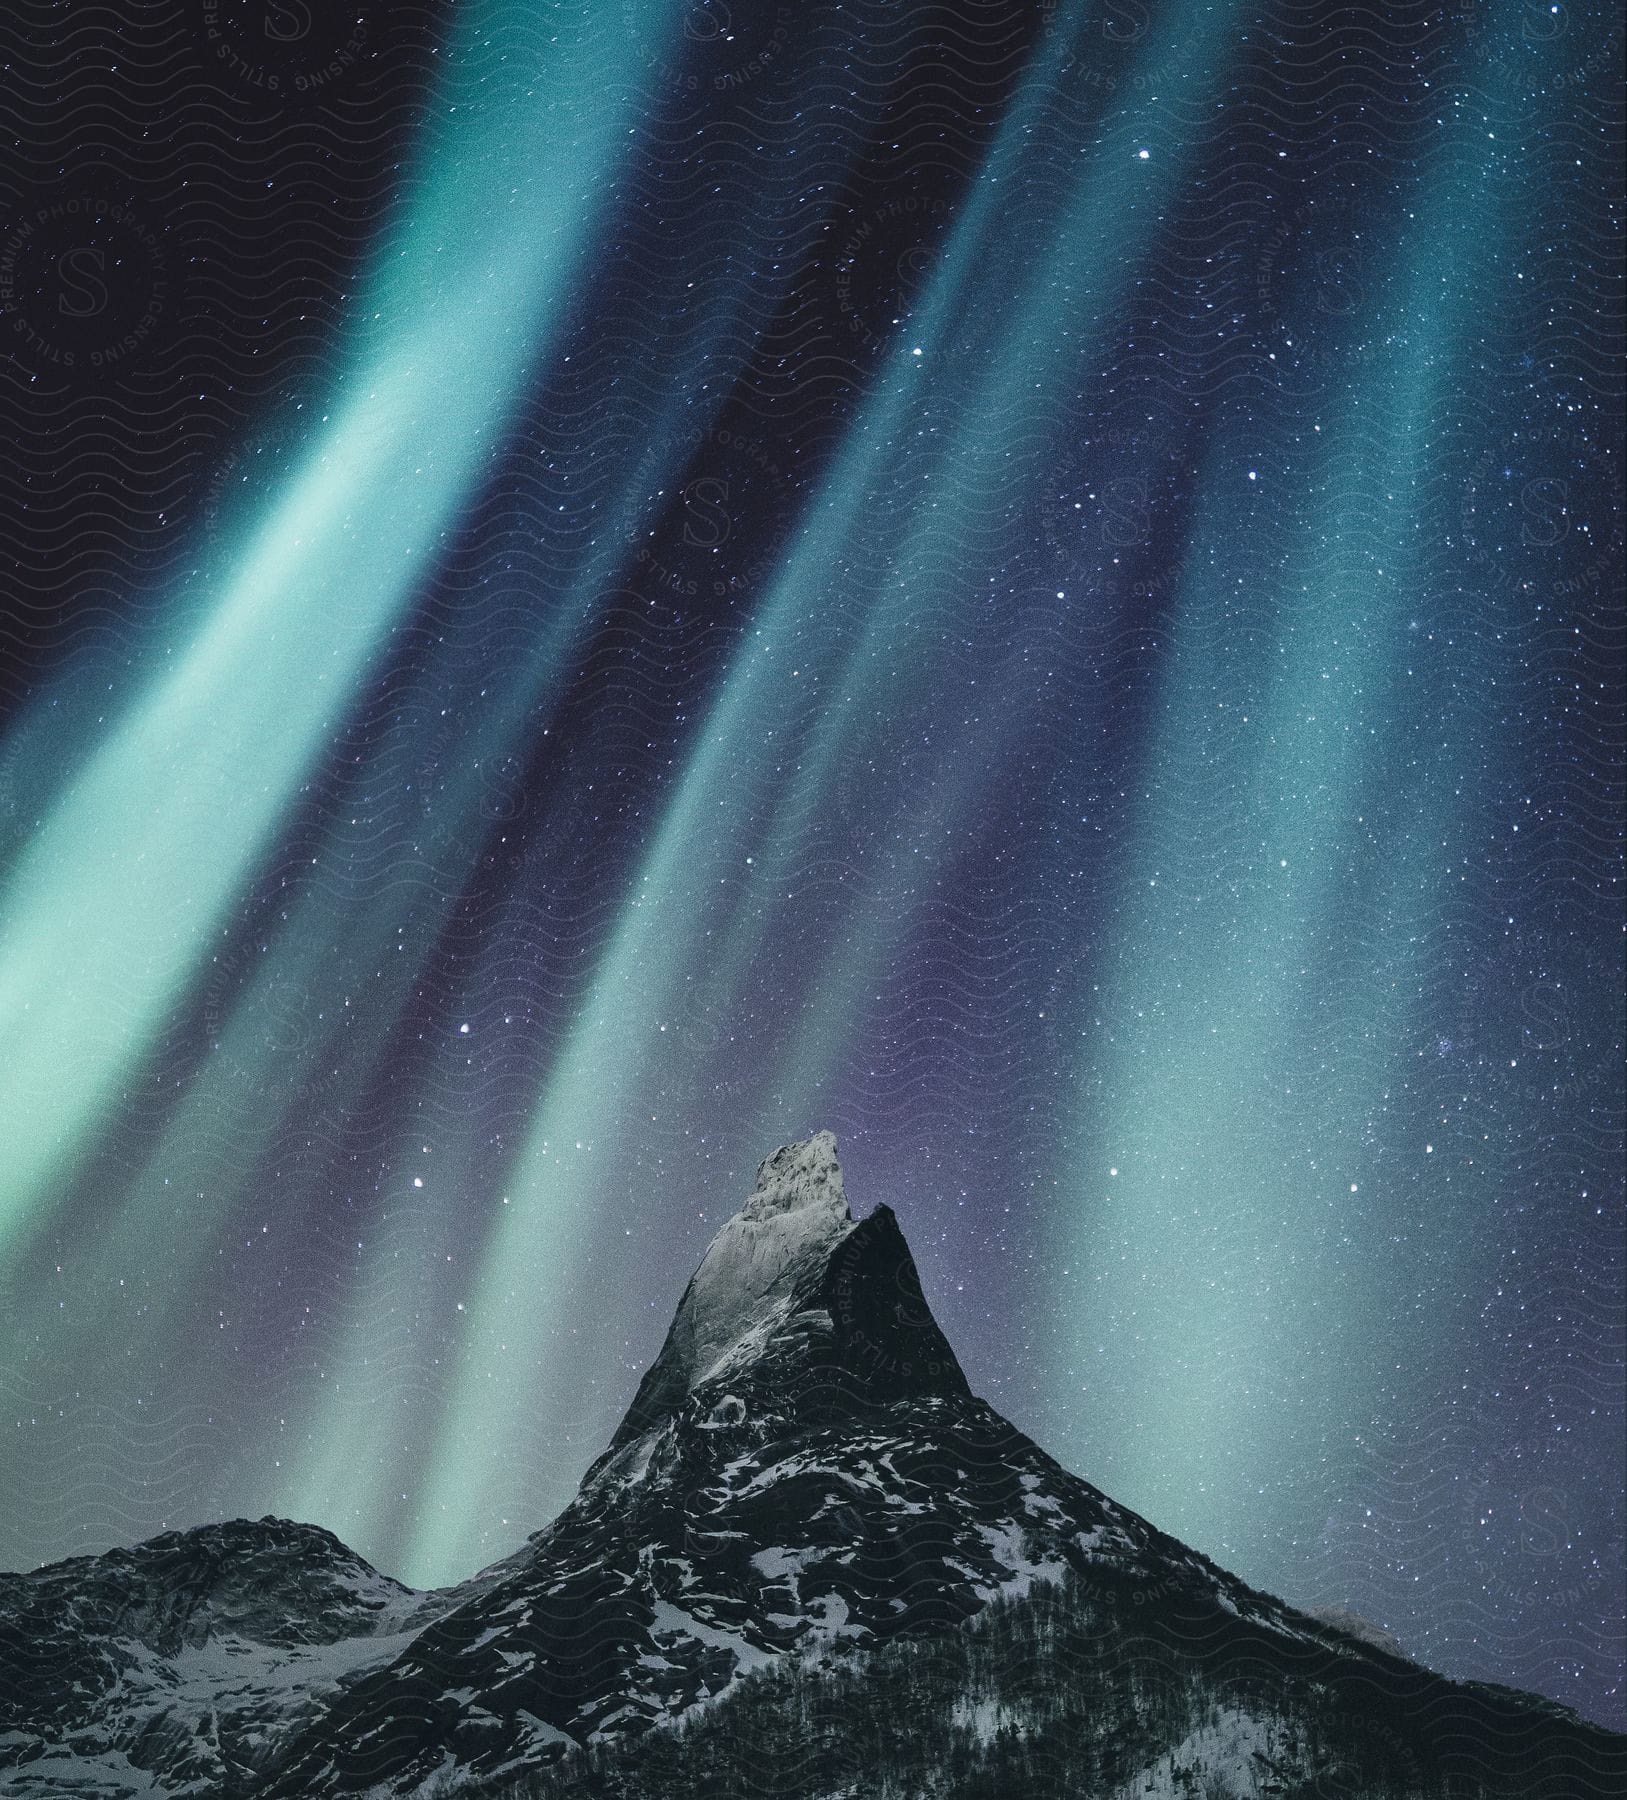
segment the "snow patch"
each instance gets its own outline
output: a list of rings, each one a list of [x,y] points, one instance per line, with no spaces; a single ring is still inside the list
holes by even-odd
[[[1191,1795],[1214,1791],[1230,1800],[1255,1800],[1284,1791],[1271,1763],[1277,1727],[1237,1708],[1222,1708],[1214,1720],[1201,1725],[1112,1794],[1111,1800],[1191,1800]]]
[[[1036,1581],[1051,1584],[1061,1583],[1068,1574],[1068,1565],[1059,1557],[1047,1554],[1037,1561],[1028,1554],[1023,1529],[1013,1521],[1005,1520],[993,1526],[978,1524],[975,1528],[987,1543],[996,1561],[1010,1572],[1010,1579],[1001,1584],[999,1592],[1008,1597],[1025,1597]]]
[[[654,1636],[672,1635],[689,1636],[711,1647],[728,1651],[735,1657],[736,1673],[773,1663],[775,1655],[758,1647],[741,1635],[704,1622],[665,1599],[655,1600],[651,1631]]]
[[[780,1546],[754,1553],[750,1559],[752,1566],[771,1581],[800,1576],[809,1561],[816,1559],[818,1553],[812,1550],[795,1551]]]

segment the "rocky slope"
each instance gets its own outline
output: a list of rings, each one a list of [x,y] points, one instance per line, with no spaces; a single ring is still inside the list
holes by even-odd
[[[377,1572],[325,1530],[269,1518],[166,1534],[137,1547],[59,1563],[29,1575],[0,1575],[0,1795],[212,1795],[245,1792],[291,1734],[320,1714],[346,1676],[405,1648],[421,1597]]]
[[[673,1792],[724,1793],[729,1718],[812,1670],[847,1683],[846,1709],[924,1642],[970,1658],[985,1618],[1036,1618],[1064,1592],[1079,1643],[1109,1644],[1133,1621],[1137,1658],[1152,1657],[1166,1698],[1150,1710],[1099,1673],[1115,1754],[1143,1792],[1173,1791],[1196,1732],[1224,1769],[1216,1793],[1362,1792],[1571,1795],[1627,1769],[1626,1744],[1531,1696],[1454,1685],[1246,1586],[1063,1469],[974,1395],[927,1305],[897,1221],[886,1206],[855,1222],[828,1132],[767,1158],[754,1192],[709,1248],[620,1427],[567,1510],[504,1562],[448,1594],[415,1596],[370,1569],[324,1532],[274,1521],[214,1527],[0,1581],[0,1791],[18,1795],[401,1796],[464,1781],[494,1792],[512,1778],[557,1764],[552,1793],[601,1777],[622,1756],[634,1785],[592,1791],[660,1794],[651,1760],[669,1744],[713,1762],[659,1776]],[[1327,1710],[1333,1689],[1407,1743],[1401,1786],[1380,1787],[1381,1747],[1367,1728],[1325,1755],[1292,1722]],[[1525,1786],[1507,1789],[1452,1747],[1489,1733]],[[1049,1717],[1065,1704],[1076,1657],[1031,1684]],[[1328,1768],[1354,1769],[1370,1739],[1371,1784],[1327,1787]],[[936,1698],[949,1722],[975,1703],[951,1683]],[[1247,1746],[1274,1720],[1269,1780]],[[1011,1732],[1042,1729],[1012,1698]]]

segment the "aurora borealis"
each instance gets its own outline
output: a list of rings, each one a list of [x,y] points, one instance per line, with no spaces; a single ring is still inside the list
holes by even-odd
[[[174,3],[121,30],[25,5],[8,46],[20,171],[0,195],[0,338],[14,435],[0,805],[0,1264],[5,1278],[0,1565],[16,1568],[225,1515],[313,1519],[409,1582],[457,1581],[549,1519],[614,1427],[700,1253],[768,1148],[822,1125],[838,1133],[854,1207],[893,1203],[972,1384],[1063,1461],[1170,1532],[1296,1604],[1353,1606],[1440,1670],[1527,1685],[1623,1723],[1621,726],[1620,19],[1602,5],[1310,10],[1239,5],[722,8],[481,0],[299,24],[300,8]]]

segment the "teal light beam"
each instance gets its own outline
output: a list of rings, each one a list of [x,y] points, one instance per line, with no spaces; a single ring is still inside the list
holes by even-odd
[[[404,613],[481,474],[530,372],[544,356],[592,233],[597,199],[625,147],[636,62],[625,20],[601,10],[586,17],[578,43],[547,38],[519,0],[491,0],[467,13],[452,45],[436,118],[446,146],[430,152],[400,230],[383,247],[364,290],[348,368],[299,471],[237,545],[208,614],[114,724],[69,788],[58,797],[0,893],[0,1091],[9,1162],[0,1209],[0,1253],[51,1215],[50,1197],[108,1117],[366,674],[392,623]],[[666,8],[646,0],[652,23]]]
[[[1055,349],[1051,284],[1057,272],[1044,255],[1013,303],[986,309],[1010,288],[1009,192],[1027,157],[1047,154],[1031,137],[1063,74],[1071,30],[1063,29],[1041,55],[999,137],[915,319],[891,349],[887,370],[739,653],[637,877],[637,884],[545,1085],[467,1304],[457,1374],[450,1391],[409,1566],[418,1571],[455,1569],[489,1538],[505,1480],[503,1424],[521,1406],[546,1414],[571,1381],[569,1346],[559,1335],[568,1296],[591,1252],[602,1141],[615,1123],[648,1112],[644,1095],[683,1045],[682,1023],[701,1005],[724,1016],[762,933],[779,914],[759,898],[774,882],[745,863],[756,836],[773,845],[773,829],[753,827],[790,800],[775,733],[786,711],[774,691],[797,663],[813,680],[823,661],[827,708],[799,755],[813,787],[829,782],[836,744],[854,709],[875,699],[880,676],[861,666],[874,634],[844,644],[826,600],[832,570],[851,558],[882,615],[889,614],[892,566],[938,533],[953,538],[957,487],[947,479],[938,524],[882,506],[877,498],[904,442],[934,407],[932,355],[974,319],[978,348],[948,360],[949,403],[974,413],[1013,407],[1029,418]],[[1080,311],[1097,317],[1117,287],[1117,274],[1093,286],[1096,263],[1116,232],[1133,239],[1110,261],[1128,280],[1134,247],[1152,229],[1159,196],[1175,178],[1137,155],[1137,121],[1128,117],[1105,136],[1056,228],[1065,270],[1081,282]],[[1192,66],[1200,71],[1229,14],[1219,11],[1189,37]],[[956,435],[955,451],[989,450],[999,423]],[[813,611],[830,641],[799,643],[799,621]]]
[[[1024,171],[1078,131],[1067,84],[1069,32],[1059,26],[1050,78],[1031,87],[983,174],[946,262],[946,277],[891,347],[888,385],[764,604],[758,638],[729,679],[645,875],[654,893],[676,893],[706,865],[717,882],[749,838],[751,895],[793,887],[811,821],[829,815],[840,776],[872,754],[882,789],[893,749],[938,717],[968,627],[986,630],[986,583],[967,524],[990,514],[1028,466],[1043,466],[1051,434],[1071,415],[1063,400],[1110,338],[1168,201],[1178,192],[1189,153],[1149,94],[1101,130],[1052,216],[1040,219],[1012,199],[1030,190]],[[1001,669],[990,667],[983,688],[987,735],[974,746],[939,732],[934,805],[900,795],[915,850],[883,890],[855,882],[844,925],[781,1054],[775,1091],[793,1114],[816,1101],[848,1052],[848,1025],[919,907],[958,827],[974,814],[1008,723],[1026,715],[1000,702]],[[1196,106],[1225,80],[1230,8],[1172,21],[1144,47]],[[760,671],[792,666],[821,693],[783,775],[750,743],[766,712]],[[786,915],[771,903],[739,906],[715,935],[712,1006],[727,1009]],[[838,632],[832,570],[862,570],[857,630]],[[1019,661],[1028,614],[1016,600],[1000,621],[1010,656]]]
[[[336,898],[326,869],[297,870],[257,953],[251,955],[209,1057],[193,1075],[143,1169],[132,1178],[101,1241],[87,1260],[104,1280],[126,1266],[157,1229],[175,1233],[163,1262],[172,1280],[212,1255],[262,1175],[255,1152],[274,1141],[289,1111],[309,1104],[310,1094],[364,1089],[407,1001],[425,980],[426,965],[474,867],[503,828],[481,817],[483,767],[526,746],[533,716],[559,696],[581,631],[633,552],[651,493],[672,483],[686,447],[721,404],[729,383],[717,380],[698,404],[675,379],[655,405],[640,444],[613,474],[600,503],[598,528],[552,604],[539,612],[531,645],[513,664],[495,671],[477,662],[439,707],[429,727],[457,730],[455,747],[433,798],[405,797],[423,809],[409,849],[420,875],[408,940],[401,935],[402,900],[395,880],[378,897]],[[697,354],[716,372],[749,355],[751,340],[741,316],[750,297],[741,292],[708,319]],[[301,996],[326,994],[333,1000],[318,1017],[312,1003],[309,1038],[273,1053],[262,1039],[276,990]],[[393,1233],[370,1233],[369,1257],[399,1262]],[[329,970],[338,965],[366,972],[349,993],[337,994]],[[153,1202],[164,1186],[190,1196],[184,1218]],[[527,822],[547,839],[550,799],[541,795]],[[424,1130],[408,1131],[401,1163],[410,1162]],[[443,1143],[436,1173],[445,1187],[451,1160]],[[355,1420],[348,1416],[340,1434],[354,1444]],[[299,1517],[319,1516],[313,1504],[293,1506]],[[229,1165],[219,1157],[223,1139],[234,1146]],[[373,786],[377,777],[363,769],[355,785]]]
[[[939,696],[953,680],[955,658],[966,637],[986,633],[987,572],[976,565],[966,523],[989,515],[1013,486],[1012,470],[1045,467],[1053,434],[1075,415],[1062,401],[1109,343],[1169,202],[1179,192],[1190,154],[1148,95],[1101,134],[1043,244],[1033,245],[1034,222],[1018,211],[996,218],[978,254],[983,276],[968,312],[981,321],[987,348],[948,360],[940,376],[931,350],[913,377],[914,343],[899,345],[900,381],[921,380],[920,412],[945,419],[920,475],[919,497],[890,544],[878,543],[874,513],[857,502],[880,477],[874,459],[857,461],[835,519],[859,521],[838,553],[879,573],[859,631],[848,646],[755,856],[765,886],[791,880],[809,819],[827,811],[841,765],[887,766],[892,746],[938,727],[936,805],[924,811],[912,796],[900,796],[919,855],[909,860],[902,884],[909,892],[930,875],[958,826],[974,815],[999,760],[1005,725],[1027,715],[1000,700],[1001,683],[1019,670],[1032,606],[1046,619],[1050,594],[1012,600],[1001,616],[1000,646],[984,673],[979,711],[987,726],[974,744],[945,729]],[[824,977],[787,1060],[789,1090],[817,1092],[844,1056],[855,998],[870,992],[914,910],[902,891],[877,899],[859,890],[848,908],[848,938]],[[1215,7],[1192,19],[1174,16],[1144,47],[1145,58],[1164,62],[1194,110],[1225,81],[1232,13]],[[777,595],[788,634],[826,576],[820,562],[809,559]],[[731,938],[730,956],[741,975],[761,950],[767,911]],[[941,629],[918,644],[908,639],[911,620],[931,620]],[[1008,270],[1027,264],[1034,274],[1013,292]],[[907,462],[908,440],[888,446],[890,456]],[[934,663],[934,643],[949,645],[942,670]]]
[[[1330,1429],[1342,1444],[1382,1407],[1408,1333],[1384,1300],[1397,1272],[1418,1256],[1472,1255],[1444,1233],[1417,1234],[1396,1180],[1418,1175],[1430,1152],[1424,1141],[1382,1158],[1390,1099],[1401,1091],[1464,828],[1484,780],[1469,703],[1420,654],[1410,623],[1463,578],[1451,552],[1425,536],[1441,445],[1473,390],[1476,316],[1494,287],[1508,220],[1499,196],[1500,147],[1478,112],[1449,127],[1394,232],[1375,308],[1352,325],[1383,351],[1337,400],[1308,401],[1288,466],[1250,471],[1247,448],[1222,437],[1207,469],[1144,779],[1147,799],[1116,911],[1121,922],[1074,1004],[1081,1035],[1078,1112],[1054,1175],[1073,1200],[1057,1243],[1051,1315],[1065,1322],[1056,1405],[1078,1442],[1059,1444],[1123,1499],[1197,1547],[1237,1559],[1274,1532],[1289,1541],[1319,1527],[1317,1475]],[[1252,542],[1249,517],[1290,539],[1286,556]],[[1473,206],[1458,185],[1472,169]]]
[[[636,1116],[638,1075],[651,1057],[674,1051],[682,1039],[662,1029],[691,1011],[696,997],[682,993],[698,940],[729,917],[741,890],[719,875],[718,756],[742,752],[749,713],[741,687],[755,694],[758,673],[770,674],[782,646],[757,630],[747,640],[695,756],[707,779],[686,772],[546,1081],[507,1186],[509,1197],[471,1281],[457,1360],[406,1566],[420,1579],[446,1579],[492,1548],[514,1459],[501,1454],[503,1428],[521,1406],[534,1415],[557,1416],[571,1372],[557,1334],[561,1310],[588,1249],[598,1142],[616,1119]],[[971,269],[973,245],[1005,196],[995,191],[976,196],[928,290],[927,315],[947,321]],[[990,156],[998,164],[1013,156],[1063,57],[1058,44],[1032,70]],[[850,474],[814,514],[788,555],[794,563],[836,548],[842,528],[833,507],[854,492]],[[864,410],[859,432],[890,437],[906,415],[911,391],[890,372]],[[730,816],[762,799],[764,771],[754,766],[734,786]]]

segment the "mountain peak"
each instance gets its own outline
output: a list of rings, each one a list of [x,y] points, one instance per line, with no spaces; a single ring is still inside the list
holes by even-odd
[[[1262,1793],[1446,1794],[1481,1800],[1572,1800],[1581,1791],[1626,1793],[1627,1740],[1593,1732],[1552,1703],[1437,1678],[1348,1611],[1318,1621],[1251,1589],[1069,1473],[972,1392],[927,1303],[898,1219],[885,1203],[853,1221],[828,1132],[765,1158],[753,1190],[708,1248],[622,1427],[569,1506],[522,1548],[456,1588],[415,1595],[379,1574],[325,1531],[273,1518],[198,1528],[0,1581],[0,1781],[6,1793],[260,1796],[264,1800],[423,1795],[437,1781],[539,1780],[538,1793],[709,1794],[762,1790],[764,1773],[789,1772],[799,1792],[849,1792],[867,1770],[892,1792],[1076,1794]],[[874,1749],[902,1717],[919,1747],[895,1782]]]
[[[781,1146],[760,1162],[755,1188],[740,1210],[739,1218],[754,1221],[810,1209],[829,1216],[834,1223],[851,1222],[845,1197],[842,1173],[836,1156],[836,1138],[829,1130],[819,1130],[806,1139]]]
[[[775,1150],[760,1163],[753,1192],[716,1235],[686,1289],[659,1355],[645,1375],[627,1414],[589,1480],[608,1465],[625,1466],[629,1447],[680,1411],[699,1389],[813,1379],[829,1393],[867,1394],[874,1389],[967,1393],[963,1376],[922,1297],[918,1276],[891,1209],[883,1205],[857,1223],[849,1211],[833,1133],[822,1130]]]
[[[845,1198],[834,1135],[821,1130],[809,1138],[780,1147],[760,1164],[753,1193],[714,1238],[679,1304],[663,1359],[671,1358],[689,1390],[707,1380],[744,1347],[758,1341],[783,1312],[801,1273],[825,1260],[831,1247],[853,1223]]]

